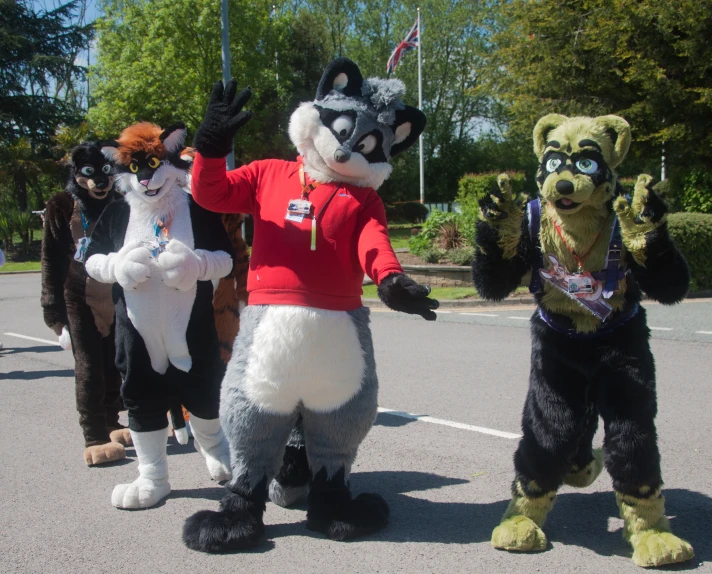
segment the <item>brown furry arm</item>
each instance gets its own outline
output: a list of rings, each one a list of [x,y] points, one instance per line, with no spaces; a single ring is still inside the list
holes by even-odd
[[[69,222],[73,205],[71,197],[65,192],[50,199],[46,207],[45,222],[42,243],[41,259],[42,283],[41,304],[46,325],[58,335],[62,333],[62,327],[68,324],[67,313],[64,295],[64,286],[69,268],[73,247],[73,242]]]

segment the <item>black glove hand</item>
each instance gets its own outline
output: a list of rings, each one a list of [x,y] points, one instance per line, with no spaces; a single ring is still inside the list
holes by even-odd
[[[43,315],[44,321],[47,327],[54,331],[57,336],[61,335],[63,327],[66,326],[66,320],[57,312],[51,309],[43,309]]]
[[[431,290],[429,286],[420,285],[402,273],[393,273],[385,278],[378,287],[378,294],[383,303],[393,310],[413,314],[417,314],[430,321],[434,320],[438,317],[433,310],[439,308],[439,302],[428,297]]]
[[[242,90],[236,96],[237,88],[237,83],[235,79],[231,79],[224,88],[222,81],[216,82],[212,91],[204,119],[195,135],[193,145],[201,155],[211,158],[220,158],[225,157],[232,151],[234,138],[239,128],[251,118],[252,111],[241,111],[252,95],[249,87]]]

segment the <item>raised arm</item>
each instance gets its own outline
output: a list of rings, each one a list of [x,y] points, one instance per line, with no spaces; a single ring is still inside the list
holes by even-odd
[[[226,156],[232,151],[234,138],[240,127],[250,119],[251,112],[241,110],[251,97],[251,90],[247,88],[237,93],[237,84],[233,78],[223,87],[222,81],[216,82],[211,93],[204,119],[196,133],[193,144],[197,151],[191,178],[191,185],[193,197],[198,204],[211,211],[223,213],[252,213],[255,194],[258,182],[258,174],[253,163],[226,174]]]
[[[653,299],[665,304],[673,304],[683,300],[689,288],[690,274],[687,263],[669,235],[667,224],[667,205],[652,189],[653,178],[648,175],[640,175],[636,183],[633,200],[630,205],[624,197],[616,199],[615,208],[620,221],[622,239],[629,256],[629,264],[632,272],[641,289]]]
[[[501,174],[489,195],[480,201],[480,211],[481,217],[476,226],[476,250],[473,262],[473,279],[475,287],[482,298],[493,300],[501,300],[513,292],[520,284],[523,276],[532,267],[530,254],[533,247],[529,238],[527,218],[521,202],[513,196],[509,176]]]
[[[69,222],[71,215],[73,203],[69,194],[58,194],[47,202],[41,254],[42,284],[41,304],[46,325],[59,336],[62,332],[62,327],[68,324],[66,305],[64,295],[64,286],[70,263],[71,251],[73,243]]]

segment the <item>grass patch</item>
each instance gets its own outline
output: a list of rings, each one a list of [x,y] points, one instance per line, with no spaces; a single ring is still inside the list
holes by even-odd
[[[35,261],[15,262],[9,261],[2,267],[0,267],[0,273],[5,273],[15,271],[41,271],[41,261]]]
[[[408,248],[408,240],[411,236],[411,232],[412,226],[407,227],[396,227],[398,228],[390,227],[388,229],[389,237],[393,248]]]
[[[478,296],[476,291],[474,288],[466,287],[433,287],[431,293],[432,298],[446,300],[455,300],[469,298],[474,298]],[[378,298],[377,289],[376,285],[370,284],[372,285],[364,285],[363,288],[365,298]]]

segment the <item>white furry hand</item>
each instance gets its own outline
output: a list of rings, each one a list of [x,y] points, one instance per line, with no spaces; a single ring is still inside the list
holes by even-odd
[[[164,283],[166,286],[176,288],[181,291],[187,291],[195,286],[199,278],[204,271],[205,264],[197,254],[183,243],[174,238],[168,244],[165,251],[158,256],[158,263],[161,268]]]
[[[224,251],[209,251],[196,248],[195,252],[201,260],[201,273],[198,279],[202,281],[215,280],[225,277],[231,272],[233,266],[232,257]]]
[[[150,276],[150,269],[149,265],[151,257],[150,251],[139,241],[135,240],[125,244],[115,257],[114,264],[114,274],[117,282],[125,289],[135,289],[141,283],[147,280]]]

